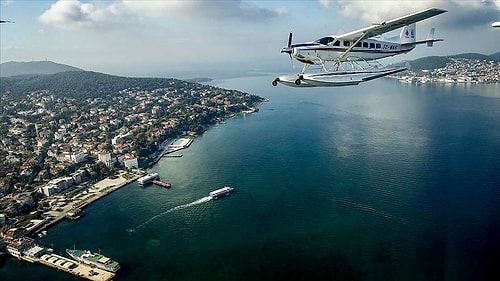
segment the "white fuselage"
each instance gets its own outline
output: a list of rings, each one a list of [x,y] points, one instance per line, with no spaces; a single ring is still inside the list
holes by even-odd
[[[364,60],[375,60],[383,58],[406,53],[414,49],[415,45],[413,44],[402,44],[395,42],[372,39],[363,40],[357,43],[356,46],[352,47],[353,41],[341,41],[341,40],[330,42],[327,44],[322,44],[316,41],[312,42],[291,45],[288,50],[291,52],[292,57],[303,63],[315,64],[328,61]],[[347,55],[346,56],[346,51],[351,48]]]

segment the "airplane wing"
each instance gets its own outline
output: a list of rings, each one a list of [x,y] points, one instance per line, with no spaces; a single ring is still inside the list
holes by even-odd
[[[364,28],[351,32],[340,35],[336,35],[335,38],[338,39],[353,41],[358,40],[361,38],[368,38],[380,35],[407,25],[418,22],[423,20],[440,14],[446,12],[446,10],[435,8],[431,8],[418,12],[414,13],[379,24],[375,24],[368,27]]]

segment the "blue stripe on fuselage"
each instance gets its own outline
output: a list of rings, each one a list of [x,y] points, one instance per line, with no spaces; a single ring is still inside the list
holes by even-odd
[[[294,44],[290,46],[290,48],[305,47],[318,46],[322,44],[316,43],[301,43],[299,44]]]
[[[408,52],[412,50],[412,49],[395,50],[379,49],[371,49],[359,48],[357,47],[353,49],[349,52],[356,53],[360,52],[363,53],[371,53],[390,54],[399,54]],[[346,48],[345,48],[323,47],[320,47],[316,48],[300,49],[300,51],[321,51],[340,52],[344,52],[348,49]]]

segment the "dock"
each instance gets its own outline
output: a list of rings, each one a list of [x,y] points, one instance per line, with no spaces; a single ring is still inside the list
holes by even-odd
[[[172,158],[176,158],[181,157],[184,155],[182,154],[164,154],[163,157]]]
[[[171,187],[171,184],[167,182],[164,182],[160,180],[154,180],[150,182],[152,183],[162,187],[169,188]]]
[[[61,256],[51,253],[53,254],[45,254],[38,259],[38,262],[47,266],[69,273],[79,277],[94,281],[107,281],[112,280],[115,275],[115,273],[110,272],[78,262],[74,260]]]

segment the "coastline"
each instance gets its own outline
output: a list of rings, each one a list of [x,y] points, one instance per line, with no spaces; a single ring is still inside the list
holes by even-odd
[[[27,230],[27,235],[34,235],[58,223],[65,218],[68,212],[77,208],[81,209],[95,201],[100,199],[121,188],[135,181],[145,174],[143,170],[138,169],[131,172],[125,170],[121,170],[115,175],[104,179],[95,183],[89,188],[87,192],[80,193],[72,198],[72,202],[62,207],[61,211],[53,210],[43,213],[51,220],[40,220]],[[167,155],[187,148],[191,145],[197,136],[187,136],[185,137],[169,138],[163,141],[151,162],[149,162],[143,169],[150,169],[161,159]],[[220,121],[223,122],[240,114],[251,114],[259,111],[258,107],[261,103],[270,101],[265,99],[260,103],[256,104],[251,110],[239,112],[231,115],[227,118]],[[174,142],[181,140],[182,145],[174,145]],[[210,125],[207,130],[214,126]],[[118,177],[113,179],[110,177]],[[165,143],[171,143],[168,145]]]
[[[73,197],[71,202],[66,205],[60,211],[52,210],[44,213],[44,215],[49,216],[51,220],[41,220],[39,224],[35,224],[31,229],[28,229],[28,235],[37,234],[41,231],[46,229],[66,218],[66,214],[70,211],[77,208],[83,208],[95,201],[96,201],[125,186],[137,180],[142,174],[137,171],[133,173],[122,170],[121,169],[114,179],[108,177],[94,184],[86,191]]]
[[[46,235],[49,228],[57,224],[64,219],[77,219],[83,215],[72,218],[70,214],[76,210],[80,211],[90,204],[135,181],[136,181],[146,173],[145,169],[152,168],[162,158],[172,153],[188,148],[198,136],[218,124],[223,123],[227,120],[236,116],[249,114],[260,111],[257,106],[269,99],[265,99],[248,110],[242,111],[232,114],[221,119],[216,123],[205,126],[202,132],[198,135],[193,133],[186,136],[166,139],[162,142],[153,156],[144,168],[129,170],[119,170],[113,175],[91,184],[86,183],[81,185],[71,192],[54,195],[47,201],[49,208],[45,207],[43,214],[44,219],[30,220],[28,225],[19,236],[25,242],[24,237],[40,238]],[[91,275],[87,276],[83,276],[72,271],[68,271],[60,265],[57,269],[85,278],[93,279]],[[27,252],[21,252],[20,256],[26,256],[28,261],[32,254]],[[49,252],[54,251],[50,248],[42,246],[42,248]],[[33,256],[33,260],[41,260],[38,256]],[[101,280],[108,280],[113,277],[107,277]],[[51,267],[55,267],[51,264],[43,264]],[[17,257],[13,253],[9,252],[13,257]],[[66,257],[57,257],[60,259],[66,259]],[[101,273],[98,278],[102,278]]]
[[[51,210],[43,213],[50,219],[38,220],[34,220],[34,225],[27,230],[27,235],[33,235],[49,228],[64,219],[69,211],[76,209],[81,209],[101,198],[106,196],[114,191],[135,181],[146,173],[142,170],[138,169],[133,172],[124,170],[120,170],[116,175],[106,178],[92,185],[88,190],[78,194],[71,199],[71,202],[62,206],[62,210]],[[142,169],[150,169],[161,159],[167,155],[187,148],[193,143],[197,136],[192,135],[183,137],[169,138],[165,139],[154,154],[154,156]],[[229,115],[227,118],[223,118],[220,122],[224,122],[229,119],[241,114],[245,115],[254,113],[259,111],[258,106],[263,103],[270,100],[266,98],[262,98],[264,99],[249,110],[243,111]],[[213,127],[215,124],[207,126],[203,132]],[[180,145],[175,145],[175,141],[181,141]],[[118,177],[113,179],[110,177]]]
[[[147,161],[141,169],[149,169],[153,167],[161,158],[165,157],[169,154],[188,148],[192,143],[198,136],[197,134],[192,133],[186,136],[179,136],[172,138],[168,138],[162,141],[157,150],[153,154],[149,156]],[[221,118],[217,123],[205,125],[203,130],[199,134],[200,136],[206,131],[218,124],[227,122],[226,120],[233,118],[239,115],[245,115],[255,113],[259,111],[259,106],[265,102],[269,102],[269,98],[262,98],[262,101],[257,103],[252,107],[248,110],[243,110],[237,113],[230,114],[224,118]],[[185,139],[184,140],[182,145],[174,145],[174,142]]]

